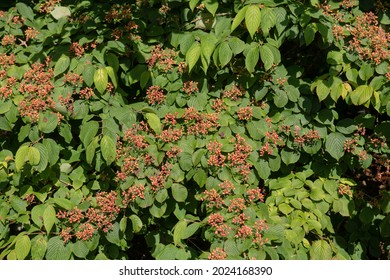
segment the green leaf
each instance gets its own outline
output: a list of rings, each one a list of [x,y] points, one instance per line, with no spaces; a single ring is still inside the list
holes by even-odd
[[[299,160],[300,156],[300,152],[296,150],[291,150],[284,148],[281,152],[281,158],[283,162],[287,165],[296,163]]]
[[[48,240],[47,244],[46,259],[51,260],[67,260],[70,258],[71,254],[71,248],[70,243],[65,244],[63,240],[62,240],[60,236],[56,236]]]
[[[287,215],[293,211],[294,209],[289,205],[285,203],[281,203],[278,207],[281,212],[286,215]]]
[[[233,20],[231,27],[231,32],[233,32],[241,23],[244,19],[246,14],[246,12],[249,7],[250,6],[244,6],[236,15],[234,19]]]
[[[254,166],[260,177],[261,178],[264,180],[268,179],[271,173],[271,170],[268,164],[268,162],[263,159],[260,159],[260,161],[255,163]]]
[[[82,73],[82,76],[84,81],[87,85],[87,86],[91,87],[92,86],[94,81],[95,67],[93,65],[89,64],[86,64]]]
[[[120,65],[119,59],[118,58],[115,54],[111,53],[107,53],[105,57],[108,64],[108,65],[112,67],[115,73],[118,72]]]
[[[27,157],[31,165],[38,165],[40,161],[41,156],[39,150],[37,148],[33,147],[30,146],[28,149],[28,153]]]
[[[152,128],[153,131],[157,134],[161,133],[162,129],[162,125],[160,120],[158,116],[154,113],[145,113],[145,117],[147,120],[148,125]]]
[[[43,223],[43,214],[45,209],[46,209],[45,205],[41,204],[34,206],[31,211],[31,218],[34,223],[40,228],[42,227]]]
[[[211,34],[207,34],[201,38],[201,49],[202,61],[203,67],[206,73],[211,60],[211,56],[215,48],[217,41],[217,39]]]
[[[182,236],[182,239],[186,239],[194,235],[201,225],[202,224],[198,222],[194,222],[187,226]]]
[[[58,122],[58,118],[57,115],[52,112],[48,111],[44,113],[39,114],[41,115],[40,116],[38,123],[38,127],[40,131],[47,134],[53,132],[57,126]]]
[[[54,140],[49,138],[44,138],[46,139],[43,139],[42,143],[46,148],[50,165],[52,166],[57,163],[57,162],[59,158],[60,150],[59,146]]]
[[[99,142],[100,136],[96,136],[88,145],[86,148],[86,159],[87,163],[91,164],[95,156],[95,152]]]
[[[285,91],[280,89],[275,89],[274,99],[274,103],[278,108],[282,108],[285,107],[288,102],[288,97]]]
[[[261,11],[261,27],[264,37],[268,37],[270,29],[275,26],[276,22],[276,14],[275,14],[273,9],[271,8],[264,7]]]
[[[250,5],[246,11],[245,16],[245,21],[247,29],[252,38],[257,31],[260,26],[261,20],[261,13],[260,9],[258,5]]]
[[[108,75],[110,78],[115,88],[119,85],[118,84],[117,76],[113,68],[114,67],[108,66],[106,68],[105,66],[106,72],[107,70]]]
[[[159,205],[153,204],[151,208],[149,208],[149,211],[151,215],[157,218],[161,218],[165,213],[167,209],[167,204],[165,203]]]
[[[29,236],[27,235],[23,235],[17,239],[15,246],[15,250],[16,254],[18,260],[24,260],[28,255],[30,251],[31,246],[31,242]]]
[[[328,96],[330,92],[330,88],[327,86],[325,81],[323,80],[319,80],[316,88],[316,92],[320,101],[324,100]]]
[[[207,180],[207,173],[202,169],[201,169],[197,171],[193,177],[193,178],[198,185],[199,187],[203,187],[205,184]]]
[[[314,41],[315,35],[318,30],[317,24],[315,23],[311,23],[305,28],[304,35],[306,45],[308,45]]]
[[[46,147],[42,144],[41,143],[37,143],[33,146],[39,150],[40,158],[39,164],[34,167],[38,172],[42,172],[46,169],[48,162],[49,152]]]
[[[371,86],[365,85],[360,85],[362,86],[358,86],[355,90],[350,93],[350,97],[353,104],[356,105],[361,105],[369,101],[372,96],[374,92],[373,88]]]
[[[71,13],[69,8],[68,7],[60,6],[55,6],[55,8],[51,11],[51,15],[57,20],[58,20],[64,17],[68,17],[71,16]]]
[[[214,16],[217,10],[219,5],[218,0],[206,0],[202,2],[204,3],[207,10]]]
[[[233,53],[229,46],[228,42],[224,41],[225,42],[222,42],[219,48],[219,56],[220,66],[223,67],[226,65],[230,62],[233,55]]]
[[[201,53],[201,46],[198,42],[194,42],[186,54],[186,60],[188,64],[189,70],[190,73],[191,71],[196,64],[200,57]]]
[[[244,51],[245,46],[245,42],[240,39],[236,37],[230,37],[228,41],[230,47],[234,54],[235,55],[237,55]]]
[[[254,71],[259,59],[259,49],[257,46],[253,46],[248,52],[246,55],[245,62],[246,69],[247,69],[249,73],[255,72]]]
[[[32,21],[34,20],[34,14],[32,8],[23,3],[16,3],[16,8],[20,14],[24,19],[28,19]]]
[[[31,254],[32,260],[43,260],[44,257],[47,249],[47,243],[46,238],[42,235],[40,235],[38,236],[32,240],[31,250]]]
[[[370,64],[366,63],[364,63],[361,67],[359,71],[359,77],[364,81],[368,81],[374,74],[374,69]]]
[[[17,196],[11,196],[11,205],[14,210],[19,213],[22,213],[26,211],[27,203],[28,202],[24,200]]]
[[[72,250],[75,256],[79,257],[80,258],[84,258],[88,255],[89,251],[88,247],[87,246],[84,241],[80,240],[77,240],[76,243],[73,244],[73,248]]]
[[[26,146],[21,146],[16,153],[15,158],[15,168],[18,173],[21,170],[25,163],[28,159],[29,150],[29,146],[25,145]]]
[[[109,242],[116,245],[120,245],[121,239],[122,234],[120,230],[120,226],[118,222],[114,222],[112,227],[111,227],[109,232],[105,235],[108,242]]]
[[[84,147],[88,147],[88,146],[92,141],[98,132],[99,128],[99,123],[96,121],[90,121],[83,124],[82,125],[80,130],[80,134],[79,136],[81,141],[84,145]]]
[[[266,44],[261,46],[260,47],[260,55],[261,59],[264,64],[265,70],[268,71],[273,66],[274,62],[274,56],[272,51],[270,47]]]
[[[101,68],[97,70],[96,70],[94,74],[94,83],[98,91],[102,94],[103,94],[107,87],[108,83],[108,73],[106,68]]]
[[[331,247],[328,242],[327,242],[324,240],[318,240],[313,242],[310,248],[310,258],[313,260],[330,260],[332,257],[332,251]]]
[[[113,139],[107,135],[103,135],[103,136],[100,143],[101,147],[101,150],[103,158],[106,160],[107,165],[109,165],[115,160],[116,156],[116,140]]]
[[[331,156],[337,160],[339,160],[344,154],[344,143],[346,139],[346,138],[343,134],[336,132],[327,135],[325,145],[326,150]]]
[[[68,68],[70,64],[70,59],[67,55],[63,54],[61,56],[55,64],[54,69],[54,77],[58,76],[60,74],[64,73]]]
[[[173,184],[172,184],[171,188],[172,192],[172,195],[174,199],[178,202],[185,202],[187,198],[188,194],[187,188],[184,186],[180,184],[175,184],[177,183]]]
[[[173,239],[174,241],[175,246],[177,246],[182,245],[181,241],[185,232],[187,226],[187,222],[185,221],[179,221],[174,227]]]
[[[190,0],[189,5],[191,10],[193,11],[199,2],[201,0]]]
[[[75,206],[73,202],[65,198],[61,198],[57,197],[58,198],[53,198],[53,202],[60,207],[69,211],[70,209],[71,211],[74,207]]]
[[[129,217],[130,221],[131,219],[132,224],[133,232],[136,233],[140,232],[142,228],[143,224],[142,220],[136,215],[134,214]]]
[[[50,205],[48,205],[45,210],[43,214],[43,223],[46,230],[48,234],[49,234],[55,222],[56,217],[56,213],[54,207]]]

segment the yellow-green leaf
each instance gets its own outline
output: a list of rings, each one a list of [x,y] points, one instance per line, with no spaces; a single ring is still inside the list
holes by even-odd
[[[23,235],[17,239],[15,246],[15,250],[16,254],[18,260],[22,260],[26,258],[30,251],[31,246],[31,242],[29,236],[25,235]]]
[[[29,146],[25,145],[26,146],[21,146],[16,153],[15,158],[15,167],[17,172],[19,172],[21,170],[25,163],[28,158],[29,150]]]
[[[155,133],[160,134],[162,130],[162,127],[161,122],[159,118],[156,114],[152,113],[145,113],[145,116],[149,125]]]
[[[102,94],[106,89],[108,82],[108,73],[106,68],[101,68],[97,70],[96,70],[94,74],[94,83],[98,91]]]
[[[115,160],[116,156],[116,141],[115,141],[110,137],[108,135],[104,135],[101,140],[100,144],[101,146],[101,150],[103,158],[106,160],[107,165],[109,165]]]
[[[231,27],[231,32],[233,32],[241,23],[244,19],[246,14],[246,12],[249,6],[245,6],[238,12],[233,20]]]
[[[118,84],[116,72],[115,74],[113,67],[109,66],[108,66],[104,68],[106,69],[108,75],[110,78],[115,88],[116,88]]]
[[[41,155],[40,157],[40,153],[38,149],[34,147],[29,147],[28,150],[28,154],[27,156],[29,161],[31,165],[38,165],[40,161]]]
[[[350,95],[352,103],[355,105],[361,105],[365,103],[370,100],[371,96],[373,95],[374,91],[372,87],[367,85],[362,85],[358,87],[353,91],[352,91]]]
[[[249,6],[245,14],[245,23],[248,31],[252,38],[259,28],[260,27],[261,19],[261,13],[260,9],[258,5],[253,5]]]
[[[330,260],[332,257],[332,251],[331,247],[328,242],[327,242],[324,240],[318,240],[313,242],[311,247],[310,250],[310,258],[313,260]]]
[[[207,10],[214,16],[217,10],[219,5],[218,0],[206,0],[202,2],[204,3]]]
[[[45,210],[43,214],[43,220],[44,226],[47,232],[48,233],[49,233],[53,226],[55,222],[56,217],[56,213],[54,208],[52,205],[48,205]]]
[[[174,230],[173,238],[175,246],[181,245],[181,241],[185,232],[187,226],[187,222],[185,221],[180,221],[175,225]]]

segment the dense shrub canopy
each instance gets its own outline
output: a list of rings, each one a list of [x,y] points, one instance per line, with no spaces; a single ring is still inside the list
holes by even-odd
[[[254,0],[191,0],[83,1],[49,0],[45,1],[1,1],[0,18],[0,259],[360,259],[388,259],[390,246],[390,120],[390,6],[386,1]]]

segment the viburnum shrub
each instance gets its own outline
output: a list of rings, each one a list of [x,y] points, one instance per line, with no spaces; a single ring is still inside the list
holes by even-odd
[[[82,1],[50,0],[46,1],[19,1],[15,4],[1,1],[0,17],[0,259],[389,259],[390,239],[390,13],[387,1],[254,0],[242,1],[193,0],[143,1]]]

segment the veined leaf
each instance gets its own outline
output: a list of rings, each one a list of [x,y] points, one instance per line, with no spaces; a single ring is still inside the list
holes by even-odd
[[[370,86],[366,85],[362,85],[358,87],[353,91],[352,91],[350,95],[352,103],[355,105],[361,105],[369,101],[372,96],[374,92],[373,88]]]
[[[29,146],[27,145],[23,146],[21,146],[16,153],[15,158],[15,167],[17,172],[21,170],[27,160],[28,160]]]
[[[70,64],[70,59],[67,55],[63,54],[61,56],[56,63],[54,67],[54,77],[59,76],[57,75],[61,74],[67,70]]]
[[[155,133],[160,134],[162,130],[162,125],[160,120],[158,116],[154,113],[145,113],[145,118],[146,118],[149,125]]]
[[[41,157],[39,150],[37,148],[33,147],[30,146],[28,150],[28,157],[27,155],[30,164],[33,165],[38,165],[40,161]]]
[[[116,156],[116,141],[107,135],[103,135],[103,136],[100,143],[101,147],[101,150],[103,158],[106,160],[107,165],[109,165],[115,160]]]
[[[143,224],[142,220],[136,215],[134,214],[129,217],[130,221],[131,219],[133,231],[135,233],[138,233],[142,228]]]
[[[23,260],[26,258],[30,251],[31,246],[31,242],[29,236],[27,235],[23,235],[17,239],[15,246],[15,250],[16,254],[18,260]]]
[[[246,14],[246,12],[249,7],[250,6],[244,6],[236,15],[234,19],[233,20],[231,27],[231,32],[233,32],[241,23],[244,19]]]
[[[259,7],[257,6],[259,5],[252,5],[250,6],[249,6],[245,14],[245,21],[247,29],[252,38],[259,28],[260,27],[261,19],[261,12]]]
[[[201,46],[198,42],[194,42],[193,44],[187,52],[186,55],[186,60],[188,64],[189,70],[190,73],[191,71],[199,59],[201,54]]]
[[[108,75],[110,78],[115,88],[118,86],[118,82],[116,73],[115,73],[113,68],[110,66],[105,67],[106,70]]]
[[[339,160],[344,154],[344,143],[346,139],[346,138],[343,134],[336,132],[327,135],[325,145],[326,150],[331,156],[337,160]]]
[[[71,247],[69,243],[65,244],[60,236],[56,236],[48,240],[47,244],[46,259],[51,260],[68,260],[71,255]]]
[[[97,70],[96,70],[94,74],[94,83],[98,91],[102,94],[103,94],[107,87],[108,83],[108,73],[106,68],[101,68]]]
[[[181,241],[185,232],[187,226],[187,222],[185,221],[180,221],[175,225],[174,230],[173,238],[175,246],[181,245]]]
[[[43,214],[43,220],[44,226],[48,234],[49,234],[54,224],[56,217],[56,213],[54,208],[52,205],[48,205],[45,210]]]
[[[84,147],[86,147],[90,144],[92,140],[96,135],[99,129],[99,123],[96,121],[90,121],[85,123],[81,126],[79,138],[84,145]]]
[[[245,59],[245,64],[246,68],[250,74],[251,73],[254,72],[256,66],[258,62],[260,54],[259,53],[259,49],[257,46],[253,46],[248,52]]]
[[[306,45],[308,45],[313,41],[315,37],[315,33],[318,31],[318,27],[317,27],[316,23],[311,23],[305,28],[304,35]]]
[[[229,63],[233,55],[232,51],[230,48],[229,44],[225,41],[223,42],[222,42],[219,48],[219,59],[221,66],[222,67],[223,67]]]
[[[264,36],[267,37],[271,28],[275,26],[276,22],[276,14],[275,14],[273,9],[265,7],[265,8],[261,10],[261,28]]]
[[[330,245],[324,240],[318,240],[313,242],[311,247],[310,248],[310,258],[313,260],[330,260],[332,257],[332,250]]]
[[[266,44],[261,46],[260,47],[260,56],[262,61],[263,61],[265,69],[266,70],[268,71],[273,65],[274,63],[274,56],[272,51],[268,45]]]

